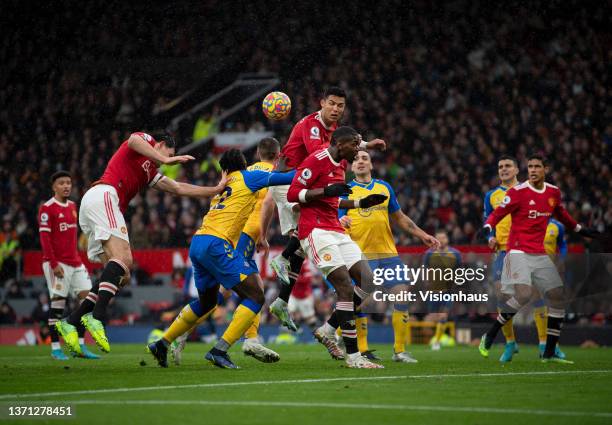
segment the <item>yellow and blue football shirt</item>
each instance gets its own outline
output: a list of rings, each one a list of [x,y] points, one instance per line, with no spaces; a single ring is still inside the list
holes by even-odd
[[[486,221],[489,216],[493,211],[496,208],[501,204],[509,187],[502,186],[500,185],[486,193],[484,200],[484,220]],[[498,223],[494,231],[495,237],[498,243],[498,251],[506,251],[509,234],[511,226],[511,216],[508,215]]]
[[[255,242],[260,238],[260,215],[262,204],[268,190],[267,188],[263,188],[255,193],[256,201],[255,206],[242,230],[242,232],[246,234]],[[254,164],[247,168],[248,171],[257,170],[271,172],[275,165],[262,161]]]
[[[556,220],[555,219],[551,219],[548,224],[546,231],[546,235],[544,240],[544,244],[545,250],[548,255],[554,256],[560,253],[563,258],[567,253],[567,243],[565,240],[565,232],[564,225]]]
[[[373,179],[368,183],[360,183],[354,180],[348,184],[353,193],[343,199],[360,199],[372,194],[382,194],[388,197],[383,203],[370,208],[344,209],[339,209],[339,218],[347,214],[351,219],[351,225],[347,232],[351,239],[356,242],[364,254],[369,258],[394,256],[398,255],[390,225],[389,215],[401,209],[393,189],[387,182],[379,179]]]
[[[456,249],[452,247],[448,247],[444,250],[437,250],[429,249],[424,256],[423,263],[426,268],[431,269],[439,269],[443,270],[450,269],[454,269],[460,266],[462,262],[460,252]],[[429,272],[433,274],[433,279],[429,280],[430,289],[438,291],[445,291],[450,289],[453,282],[446,281],[443,277],[444,273],[435,273]]]
[[[224,190],[213,198],[209,212],[204,216],[202,224],[196,235],[210,235],[218,237],[231,243],[234,249],[241,233],[250,215],[255,208],[257,197],[257,191],[267,186],[290,184],[295,172],[283,173],[272,173],[259,170],[241,170],[232,172],[228,176],[228,182]]]

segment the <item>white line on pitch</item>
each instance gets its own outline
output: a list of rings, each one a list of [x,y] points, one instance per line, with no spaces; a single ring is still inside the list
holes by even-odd
[[[577,374],[600,374],[611,373],[612,370],[576,370],[574,371],[545,371],[523,372],[493,373],[451,374],[413,375],[385,376],[352,376],[332,378],[295,379],[291,380],[261,381],[227,382],[194,384],[140,387],[126,387],[90,390],[63,391],[39,393],[26,393],[8,394],[0,395],[0,399],[4,400],[9,399],[18,399],[36,397],[46,397],[72,395],[101,394],[108,393],[151,391],[197,388],[208,388],[256,385],[301,384],[345,381],[368,380],[430,379],[435,378],[492,377],[506,377],[527,375],[532,376],[568,375]]]
[[[381,404],[362,404],[315,402],[278,402],[265,400],[261,401],[238,401],[184,400],[75,400],[64,400],[65,404],[88,405],[151,405],[155,406],[182,405],[192,406],[196,405],[213,406],[274,407],[319,408],[339,408],[356,409],[416,411],[425,411],[475,413],[521,414],[530,415],[561,416],[584,417],[583,416],[612,418],[612,412],[595,412],[563,411],[532,409],[500,408],[456,406],[403,405]]]

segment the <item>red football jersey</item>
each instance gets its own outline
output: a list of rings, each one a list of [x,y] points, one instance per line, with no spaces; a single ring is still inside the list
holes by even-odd
[[[59,261],[74,268],[80,266],[82,262],[77,250],[77,235],[78,231],[77,222],[77,209],[75,203],[69,200],[64,205],[53,197],[46,202],[40,207],[38,215],[40,240],[43,251],[43,261],[48,261],[54,269]]]
[[[310,261],[304,261],[300,274],[290,295],[298,299],[304,299],[312,294],[312,278],[313,276],[309,262]]]
[[[514,249],[529,253],[545,253],[544,240],[548,223],[551,217],[558,219],[569,229],[575,229],[577,223],[568,213],[561,203],[561,191],[555,186],[548,183],[544,183],[544,188],[540,190],[535,189],[528,181],[508,189],[501,205],[492,212],[486,222],[493,228],[507,215],[511,213],[512,221],[507,247],[508,250]]]
[[[337,128],[337,123],[333,123],[330,127],[326,127],[321,117],[321,112],[319,111],[305,117],[294,126],[286,144],[281,151],[281,157],[285,158],[288,169],[292,169],[298,167],[306,158],[310,154],[318,150],[326,148],[330,145],[332,132]]]
[[[345,183],[345,177],[346,161],[336,162],[329,153],[328,149],[323,149],[308,156],[298,168],[287,194],[288,202],[299,202],[299,193],[304,189],[312,189],[323,188],[334,183]],[[298,225],[298,239],[304,239],[316,228],[344,233],[344,229],[341,225],[338,218],[339,198],[335,197],[326,197],[311,202],[300,204],[300,215]]]
[[[119,199],[119,207],[122,213],[125,213],[129,203],[134,196],[140,191],[147,186],[152,186],[159,181],[162,175],[158,173],[158,168],[156,163],[152,160],[140,154],[128,147],[128,141],[125,140],[109,161],[104,173],[99,182],[113,186],[117,191]],[[155,138],[145,133],[137,132],[132,134],[140,136],[152,146],[156,143]]]

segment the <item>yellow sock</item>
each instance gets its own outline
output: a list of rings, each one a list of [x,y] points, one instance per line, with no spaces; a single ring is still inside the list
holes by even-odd
[[[242,304],[240,304],[236,309],[233,317],[225,332],[222,337],[223,340],[227,342],[230,346],[240,339],[245,332],[252,324],[258,313],[255,312],[249,308]]]
[[[407,332],[408,312],[394,310],[392,314],[392,324],[394,332],[394,353],[400,353],[405,351],[405,345]]]
[[[258,336],[258,330],[260,322],[261,316],[261,312],[255,316],[255,317],[252,324],[247,330],[245,333],[245,337],[249,339],[256,339]]]
[[[362,353],[369,350],[367,338],[368,332],[368,317],[356,317],[356,328],[357,334],[358,350]]]
[[[513,321],[514,320],[510,319],[503,325],[501,329],[507,343],[514,342],[515,342],[515,337],[513,325]],[[499,308],[498,311],[500,311]]]
[[[439,342],[443,334],[446,327],[446,323],[440,322],[439,321],[436,325],[436,329],[434,337],[434,341]]]
[[[163,337],[167,342],[173,342],[177,338],[182,335],[186,332],[190,331],[193,327],[197,326],[197,323],[200,318],[191,309],[190,305],[186,305],[172,323],[168,329],[164,332]],[[204,315],[204,318],[208,316],[215,309],[213,308],[208,314]]]
[[[547,311],[546,306],[542,306],[534,309],[534,318],[537,330],[538,335],[539,343],[546,343],[547,337]]]

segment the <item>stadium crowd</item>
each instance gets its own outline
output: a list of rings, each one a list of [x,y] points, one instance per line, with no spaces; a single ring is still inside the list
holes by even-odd
[[[569,211],[577,220],[603,230],[612,225],[611,177],[612,120],[610,115],[609,20],[604,4],[586,5],[572,0],[571,7],[557,8],[560,2],[544,4],[518,2],[503,6],[464,1],[441,5],[423,1],[406,3],[397,0],[372,4],[366,18],[358,3],[285,6],[265,3],[233,4],[226,2],[179,2],[177,7],[154,10],[143,5],[119,4],[109,10],[102,1],[88,2],[77,22],[69,1],[42,20],[51,25],[21,26],[24,12],[17,2],[9,2],[7,36],[0,41],[0,169],[0,218],[3,222],[0,244],[17,241],[20,249],[39,249],[36,215],[39,205],[50,197],[49,176],[60,168],[72,172],[76,202],[101,173],[113,152],[130,132],[159,126],[157,112],[188,88],[179,74],[155,78],[112,64],[142,58],[150,61],[196,57],[225,60],[237,70],[277,72],[282,80],[280,88],[291,96],[294,108],[288,121],[278,124],[265,123],[258,102],[220,124],[220,130],[272,128],[282,144],[296,120],[316,109],[324,86],[337,83],[349,91],[348,110],[343,121],[369,136],[387,139],[389,150],[375,156],[375,175],[392,182],[404,211],[425,230],[447,229],[453,244],[470,244],[482,220],[483,193],[497,184],[496,158],[505,152],[517,156],[524,170],[526,155],[533,150],[545,153],[553,165],[549,180],[564,190]],[[208,207],[208,201],[180,200],[154,191],[135,197],[127,214],[133,248],[188,246],[190,238]],[[219,174],[207,155],[172,172],[180,179],[198,184],[212,184]],[[398,235],[398,245],[415,244],[408,236]],[[8,264],[18,250],[2,251]],[[283,243],[275,227],[272,242]],[[319,32],[308,30],[316,23]],[[180,137],[181,145],[191,141]]]

